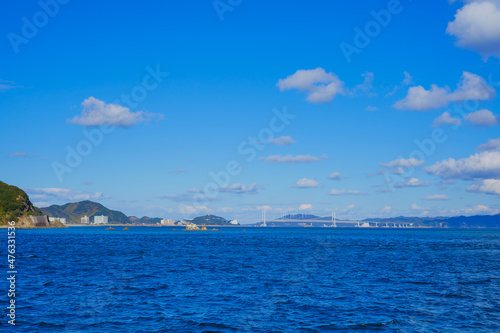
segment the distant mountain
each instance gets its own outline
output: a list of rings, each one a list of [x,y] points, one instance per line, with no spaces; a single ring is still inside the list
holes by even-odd
[[[54,205],[40,209],[43,213],[52,217],[59,217],[66,218],[68,222],[80,222],[80,218],[86,215],[92,221],[94,216],[99,215],[103,215],[108,216],[109,223],[124,223],[122,224],[130,223],[129,219],[126,215],[119,211],[110,210],[101,204],[86,200],[88,201],[84,201],[73,203],[69,203],[61,206],[57,205]]]
[[[393,223],[413,223],[416,225],[434,227],[451,227],[455,228],[460,227],[477,227],[496,228],[500,228],[500,213],[495,215],[477,215],[473,216],[443,217],[402,217],[404,216],[389,218],[375,218],[362,220],[368,222]]]
[[[211,225],[230,225],[230,221],[225,219],[224,218],[212,215],[207,215],[203,216],[197,217],[196,218],[189,220],[185,220],[191,222],[197,225],[204,225],[202,224]]]
[[[5,183],[0,181],[0,224],[7,224],[8,221],[18,221],[19,217],[27,215],[42,215],[40,209],[34,206],[29,199],[28,195],[22,190],[15,186],[9,185]]]
[[[161,223],[162,218],[153,218],[146,216],[140,218],[133,216],[128,216],[129,220],[133,223],[142,224],[157,224]]]

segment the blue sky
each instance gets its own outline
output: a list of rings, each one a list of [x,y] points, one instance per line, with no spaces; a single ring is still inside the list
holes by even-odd
[[[24,188],[39,207],[91,199],[128,215],[182,218],[209,213],[242,220],[259,219],[264,208],[272,218],[290,211],[327,216],[334,210],[339,218],[359,219],[369,217],[492,214],[500,212],[500,117],[498,96],[500,83],[500,1],[480,1],[316,1],[307,3],[295,1],[140,1],[9,1],[3,1],[0,23],[0,180]]]

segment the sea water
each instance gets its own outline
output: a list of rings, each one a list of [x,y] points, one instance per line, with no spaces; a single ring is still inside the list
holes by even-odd
[[[293,228],[223,228],[219,231],[174,231],[170,228],[132,227],[128,230],[107,230],[103,227],[73,227],[65,229],[18,230],[16,237],[16,327],[9,325],[5,314],[0,320],[0,331],[31,332],[328,332],[334,331],[427,332],[500,332],[500,231],[496,230]],[[7,271],[7,233],[2,231],[4,241],[0,251],[5,275]],[[4,310],[7,305],[6,298],[8,285],[4,277],[0,285]]]

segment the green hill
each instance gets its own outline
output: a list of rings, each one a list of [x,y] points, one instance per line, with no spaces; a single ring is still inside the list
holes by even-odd
[[[188,221],[193,223],[197,225],[204,225],[202,224],[211,225],[230,225],[230,221],[225,219],[224,218],[212,215],[206,215],[204,216],[200,216]]]
[[[133,223],[142,224],[158,224],[161,222],[162,218],[153,218],[146,216],[141,217],[143,218],[139,218],[135,216],[128,216],[129,220]]]
[[[119,211],[110,210],[101,204],[86,200],[88,201],[84,201],[73,203],[69,203],[61,206],[57,205],[41,208],[41,211],[48,216],[66,218],[68,222],[80,222],[80,218],[86,215],[92,221],[94,216],[99,215],[97,216],[103,215],[108,216],[109,223],[121,223],[126,224],[131,222],[126,215]]]
[[[30,202],[28,195],[24,191],[19,188],[5,183],[0,181],[0,224],[7,224],[8,221],[16,221],[17,223],[19,217],[26,215],[42,215],[41,211]]]

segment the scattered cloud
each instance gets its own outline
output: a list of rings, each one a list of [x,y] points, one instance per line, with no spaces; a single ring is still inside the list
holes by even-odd
[[[362,192],[355,190],[344,190],[332,189],[329,193],[329,195],[335,196],[346,195],[366,195],[367,193]]]
[[[357,211],[357,207],[353,204],[351,204],[347,206],[346,207],[342,212],[346,214],[351,214]]]
[[[411,76],[408,72],[404,71],[404,78],[402,82],[394,87],[394,88],[391,92],[387,93],[385,97],[389,97],[395,94],[398,90],[407,86],[408,86],[413,83],[413,80]]]
[[[186,173],[187,171],[188,170],[181,168],[177,168],[179,169],[175,169],[168,172],[171,174],[177,174]]]
[[[426,168],[426,171],[430,174],[437,175],[445,179],[461,179],[465,180],[478,179],[483,179],[500,178],[500,151],[482,151],[484,152],[477,153],[469,157],[456,160],[452,158],[438,162],[433,165]]]
[[[257,210],[263,211],[261,210],[267,211],[271,211],[272,209],[272,207],[267,205],[265,205],[257,207]]]
[[[302,204],[299,206],[299,210],[303,211],[307,210],[311,210],[312,209],[312,205],[310,204]]]
[[[472,215],[481,214],[498,214],[500,211],[497,209],[493,209],[487,206],[478,204],[470,208],[465,208],[457,210],[452,210],[451,213],[458,214]]]
[[[240,183],[236,183],[234,184],[229,186],[227,184],[219,188],[219,191],[224,193],[241,194],[254,194],[258,192],[259,186],[255,183],[252,184],[247,186]]]
[[[292,137],[288,136],[280,136],[282,137],[272,138],[269,141],[269,142],[275,145],[281,146],[285,146],[290,145],[296,143],[296,142]]]
[[[494,88],[488,85],[486,81],[481,77],[475,74],[464,71],[459,83],[457,84],[457,88],[452,92],[449,87],[440,87],[434,84],[431,85],[431,89],[427,90],[421,86],[414,86],[409,88],[405,98],[396,102],[393,106],[397,109],[419,111],[425,111],[445,107],[453,102],[459,102],[467,100],[489,100],[496,96],[496,92]]]
[[[330,173],[328,176],[329,179],[338,180],[340,180],[342,177],[340,172],[332,172],[334,173]]]
[[[232,212],[233,210],[233,208],[229,207],[220,207],[222,208],[218,208],[217,211],[219,211],[223,213],[225,213]]]
[[[319,68],[308,70],[298,70],[293,74],[284,79],[280,79],[277,84],[281,92],[282,91],[296,89],[307,94],[306,101],[313,103],[323,103],[332,101],[337,94],[344,94],[344,82],[339,79],[338,76],[331,72],[326,72],[323,68],[317,67]]]
[[[433,195],[427,195],[422,198],[422,200],[435,201],[442,201],[449,200],[449,199],[446,195],[440,194],[437,194]]]
[[[295,187],[298,188],[314,188],[318,187],[319,184],[318,181],[317,181],[313,179],[303,178],[299,180],[296,183]]]
[[[315,162],[319,161],[323,159],[327,159],[329,157],[325,154],[318,157],[310,155],[298,155],[294,156],[289,154],[284,156],[278,155],[273,155],[266,157],[261,157],[259,160],[265,161],[272,164],[289,164],[306,163]]]
[[[210,207],[204,206],[183,205],[179,207],[179,212],[183,214],[189,215],[190,214],[207,213],[211,211]]]
[[[371,97],[376,96],[376,93],[373,92],[374,87],[373,86],[374,77],[374,73],[370,72],[366,72],[361,75],[364,79],[363,83],[360,84],[354,87],[353,91],[349,91],[350,96],[359,95],[365,95]]]
[[[500,116],[496,116],[490,111],[486,109],[482,109],[468,114],[465,118],[466,121],[475,126],[482,127],[489,127],[500,124]]]
[[[401,159],[397,159],[389,162],[387,163],[382,163],[379,165],[389,168],[405,167],[407,168],[419,166],[423,165],[426,162],[423,160],[419,160],[415,158],[403,159],[402,157]]]
[[[11,154],[7,157],[29,157],[29,154],[25,152],[16,152]]]
[[[389,205],[385,205],[387,206],[384,206],[380,212],[384,214],[388,214],[392,213],[392,207]]]
[[[379,108],[374,106],[367,106],[365,109],[366,111],[371,112],[379,110]]]
[[[446,33],[456,37],[456,45],[460,47],[478,52],[485,60],[491,56],[500,57],[500,2],[495,0],[483,0],[479,1],[470,1],[456,12],[454,20],[448,23]]]
[[[0,79],[0,92],[4,92],[8,90],[16,88],[20,88],[20,86],[17,86],[14,81],[9,81]]]
[[[432,126],[434,127],[438,127],[444,124],[457,126],[461,125],[461,121],[460,119],[451,117],[450,113],[446,111],[434,120]]]
[[[479,145],[477,148],[478,151],[500,151],[500,139],[490,139],[487,143]]]
[[[428,186],[431,184],[428,182],[424,182],[417,178],[411,178],[405,181],[400,181],[394,184],[395,189],[396,188],[415,187],[423,187]]]
[[[68,202],[88,200],[97,200],[101,199],[110,198],[107,196],[103,196],[103,192],[99,192],[91,193],[62,188],[26,188],[25,190],[33,200],[43,200],[48,202],[52,202],[56,201],[61,202]]]
[[[485,179],[473,184],[467,188],[467,191],[472,192],[484,193],[489,194],[493,194],[500,195],[500,179]]]
[[[164,115],[148,113],[143,111],[131,112],[129,108],[118,104],[107,103],[91,96],[82,102],[83,110],[81,115],[68,120],[72,124],[82,125],[88,127],[106,125],[120,127],[124,128],[133,126],[143,122],[147,122],[153,119],[162,119]]]

